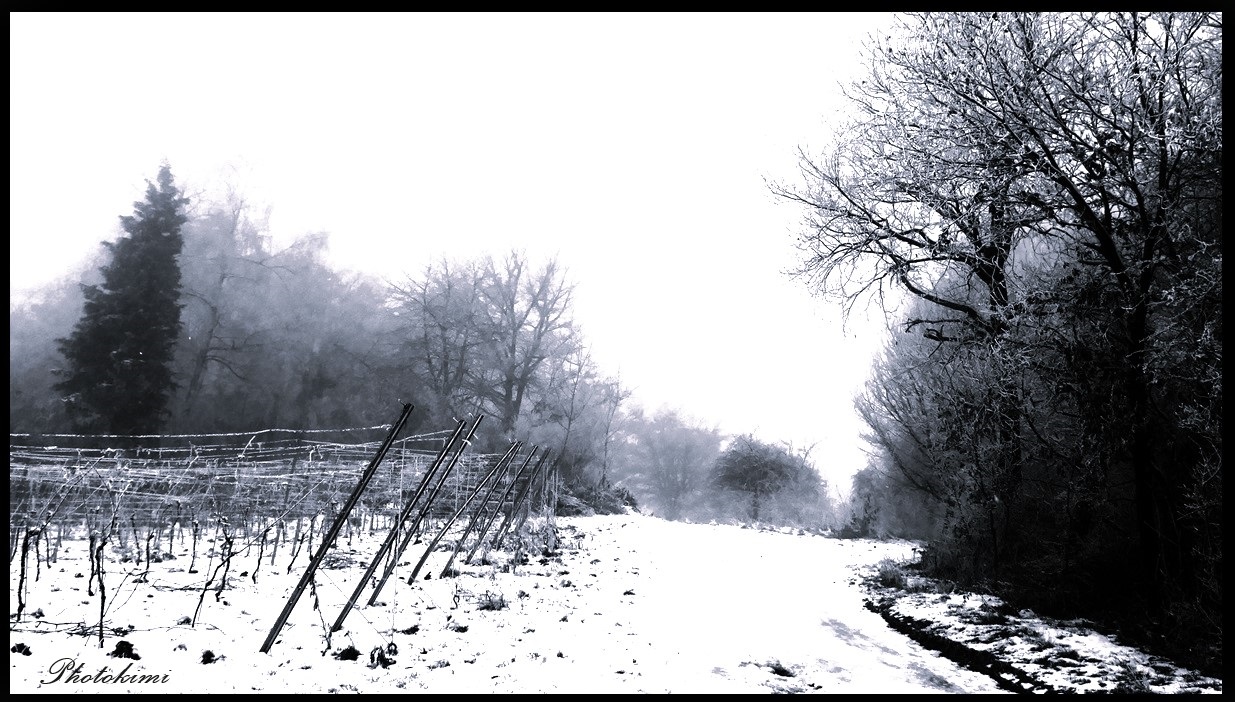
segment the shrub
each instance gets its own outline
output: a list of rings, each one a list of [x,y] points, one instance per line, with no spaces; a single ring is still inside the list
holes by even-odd
[[[886,559],[878,565],[876,578],[876,582],[883,587],[899,589],[905,589],[907,585],[907,578],[902,565]]]

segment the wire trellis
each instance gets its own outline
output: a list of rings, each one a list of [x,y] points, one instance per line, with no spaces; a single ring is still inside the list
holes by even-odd
[[[10,434],[9,536],[31,527],[54,525],[67,532],[95,527],[103,518],[118,518],[123,528],[185,527],[225,520],[241,539],[269,530],[273,522],[319,518],[328,523],[381,443],[379,439],[344,442],[329,437],[365,433],[371,437],[391,427],[386,426],[305,431],[275,429],[231,434],[164,435],[142,438],[149,446],[128,445],[120,449],[107,443],[113,436]],[[395,441],[350,519],[352,528],[386,529],[408,496],[408,486],[416,483],[451,432],[437,431],[402,438]],[[443,495],[447,498],[436,512],[446,512],[465,500],[471,484],[498,457],[476,454],[465,456]],[[71,437],[74,447],[48,440]]]

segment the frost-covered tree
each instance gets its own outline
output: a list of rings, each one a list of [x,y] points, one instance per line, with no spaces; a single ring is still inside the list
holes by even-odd
[[[713,468],[712,483],[722,489],[746,493],[750,497],[749,516],[753,521],[760,521],[763,505],[771,498],[784,491],[791,490],[817,497],[820,478],[813,468],[800,456],[783,447],[760,441],[747,435],[736,438],[717,460]]]
[[[919,336],[910,353],[894,354],[869,396],[866,416],[893,470],[925,494],[942,486],[950,528],[936,546],[937,562],[1055,607],[1117,609],[1175,639],[1183,654],[1197,649],[1198,636],[1221,643],[1221,390],[1222,16],[1220,12],[905,13],[896,32],[867,42],[869,71],[848,89],[854,117],[823,152],[802,156],[802,185],[773,190],[804,209],[802,278],[814,289],[851,305],[870,295],[912,299],[904,329]]]

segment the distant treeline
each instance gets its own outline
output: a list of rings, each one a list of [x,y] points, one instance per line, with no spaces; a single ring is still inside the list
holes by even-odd
[[[460,260],[441,258],[392,283],[334,269],[325,256],[329,237],[318,233],[275,248],[263,222],[240,200],[189,203],[179,256],[181,324],[169,362],[174,383],[159,430],[145,434],[197,435],[281,429],[307,431],[379,426],[395,420],[402,401],[416,406],[404,433],[439,431],[454,426],[459,418],[482,416],[473,451],[500,453],[516,440],[552,453],[556,470],[580,504],[635,505],[674,518],[777,519],[825,529],[839,520],[834,498],[816,472],[808,471],[810,489],[794,497],[773,494],[801,476],[796,468],[769,482],[756,466],[751,480],[716,481],[717,463],[728,438],[669,408],[647,417],[620,382],[595,364],[572,312],[573,284],[557,260],[533,261],[520,251]],[[60,384],[70,364],[60,349],[84,315],[83,286],[102,287],[98,270],[86,271],[10,306],[10,433],[30,434],[15,440],[19,445],[45,440],[67,447],[161,446],[159,439],[125,440],[103,426],[87,430],[65,409],[69,399]],[[807,465],[804,457],[778,445],[779,465]],[[116,263],[100,259],[99,270]]]

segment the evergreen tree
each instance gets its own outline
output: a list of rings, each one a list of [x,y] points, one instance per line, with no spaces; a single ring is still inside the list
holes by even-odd
[[[134,202],[134,215],[120,217],[124,234],[116,242],[103,242],[111,254],[111,262],[102,268],[102,284],[83,286],[84,299],[83,314],[68,338],[58,340],[58,347],[68,363],[55,387],[62,395],[69,416],[78,431],[132,435],[159,432],[166,417],[166,404],[175,385],[172,370],[173,351],[181,326],[179,255],[183,244],[181,227],[187,220],[184,209],[188,201],[174,185],[169,167],[165,163],[159,171],[157,186],[149,181],[145,201]]]

